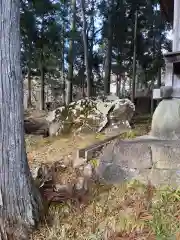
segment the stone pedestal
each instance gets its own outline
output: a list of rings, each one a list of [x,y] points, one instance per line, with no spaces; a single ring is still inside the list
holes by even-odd
[[[153,115],[151,127],[151,131],[150,135],[162,139],[178,139],[180,135],[180,99],[171,99],[169,100],[162,100],[157,107]]]
[[[169,100],[162,100],[156,109],[153,116],[150,135],[158,138],[161,139],[173,140],[180,139],[180,99],[173,99]],[[161,146],[152,146],[152,160],[156,168],[165,169],[175,169],[173,170],[180,168],[180,146],[171,144],[173,145]]]

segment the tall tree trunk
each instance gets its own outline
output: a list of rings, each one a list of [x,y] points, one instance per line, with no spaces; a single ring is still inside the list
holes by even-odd
[[[43,49],[41,54],[40,61],[40,71],[41,87],[41,98],[40,109],[43,110],[45,109],[45,79],[44,66],[43,51]]]
[[[64,90],[66,90],[65,75],[64,60],[64,36],[63,39],[63,41],[62,45],[63,43],[62,50],[62,74],[63,86],[63,90],[62,88],[63,94],[62,93],[63,96],[63,104],[67,103],[66,102],[66,91]],[[64,26],[63,28],[63,37],[64,35]]]
[[[87,30],[87,26],[85,14],[85,5],[84,1],[86,0],[81,0],[81,8],[83,24],[83,37],[84,53],[84,57],[86,70],[87,80],[87,97],[91,97],[92,91],[91,74],[89,62],[88,44]]]
[[[0,0],[0,31],[1,35],[0,40],[0,86],[0,163],[0,240],[17,240],[28,239],[26,230],[35,227],[40,218],[40,213],[42,209],[42,203],[40,195],[33,183],[28,164],[25,149],[24,129],[23,86],[23,82],[21,74],[20,63],[20,1],[8,0]]]
[[[64,64],[65,64],[64,60],[65,44],[65,21],[64,17],[65,5],[65,1],[63,1],[63,15],[62,19],[63,23],[62,30],[62,75],[63,85],[62,83],[63,87],[62,91],[63,101],[64,106],[66,103],[66,90],[65,75],[65,69]]]
[[[120,92],[119,86],[119,82],[120,78],[119,80],[119,74],[117,74],[116,79],[116,95],[119,96],[120,95],[119,90]]]
[[[122,93],[122,98],[126,97],[125,96],[125,87],[126,81],[126,77],[123,78],[122,88],[122,92],[121,95]]]
[[[28,68],[28,77],[27,75],[28,81],[28,97],[27,104],[28,108],[31,108],[32,106],[32,99],[31,94],[32,90],[31,81],[31,59],[29,59]]]
[[[153,50],[152,48],[153,52],[153,60],[155,60],[156,54],[155,55],[156,51],[156,33],[155,24],[155,20],[153,20],[152,28],[153,34]],[[151,116],[153,116],[154,108],[154,104],[153,93],[155,78],[156,77],[152,78],[151,85]],[[157,11],[157,6],[156,9]]]
[[[158,69],[157,82],[158,88],[162,87],[161,86],[161,70],[162,66],[161,65],[162,51],[161,52],[162,48],[162,39],[161,34],[159,31],[160,42],[159,40],[158,53],[158,59],[159,65]],[[160,23],[161,25],[161,22]]]
[[[83,99],[86,95],[85,92],[85,80],[84,82],[85,77],[86,76],[84,76],[81,81],[81,86]]]
[[[111,74],[111,70],[112,62],[111,64],[112,56],[112,49],[113,33],[112,29],[113,15],[114,4],[114,0],[111,0],[111,4],[109,13],[108,18],[108,34],[107,45],[107,49],[105,61],[105,67],[104,84],[104,91],[105,95],[108,95],[110,92],[110,86]]]
[[[157,83],[159,89],[161,86],[161,65],[158,69]]]
[[[42,18],[41,35],[41,42],[40,55],[40,59],[39,66],[40,72],[41,88],[41,92],[40,96],[41,94],[40,110],[44,110],[45,108],[45,81],[44,64],[44,46],[43,42],[44,36],[44,27],[45,19],[43,14]]]
[[[122,75],[120,75],[119,89],[119,98],[121,98],[122,84]]]
[[[95,8],[95,0],[92,0],[91,3],[91,18],[90,23],[92,27],[92,28],[89,44],[89,66],[91,77],[91,79],[92,93],[91,93],[94,97],[96,94],[96,86],[94,86],[93,68],[93,48],[94,44],[95,32],[95,25],[94,18],[95,12],[94,14]]]
[[[116,84],[116,94],[120,99],[121,91],[121,79],[122,81],[121,76],[120,74],[117,75]]]
[[[133,53],[133,76],[132,83],[132,87],[131,91],[132,90],[131,100],[134,104],[135,98],[135,94],[136,88],[135,90],[136,84],[136,59],[137,43],[137,31],[138,15],[138,10],[136,10],[135,15],[135,21],[134,34],[134,38]]]
[[[67,105],[71,103],[72,101],[73,87],[72,83],[73,79],[73,72],[74,56],[73,52],[74,44],[74,35],[75,31],[76,17],[76,0],[72,0],[72,11],[73,15],[71,25],[71,36],[69,46],[69,57],[68,55],[69,65],[68,73],[67,84],[66,99],[66,103]]]

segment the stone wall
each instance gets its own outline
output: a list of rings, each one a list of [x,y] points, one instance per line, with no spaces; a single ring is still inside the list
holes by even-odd
[[[104,149],[102,154],[100,158],[100,163],[97,169],[98,174],[102,180],[108,183],[118,184],[119,183],[126,180],[137,179],[144,183],[148,183],[149,180],[153,185],[158,186],[162,185],[164,186],[179,187],[180,181],[180,140],[161,140],[153,138],[150,139],[150,136],[142,136],[144,137],[124,141],[118,140],[114,143],[110,144]]]

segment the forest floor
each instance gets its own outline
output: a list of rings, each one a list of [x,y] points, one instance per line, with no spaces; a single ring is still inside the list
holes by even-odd
[[[180,239],[180,190],[162,189],[154,189],[150,184],[146,186],[136,181],[132,182],[126,183],[117,186],[93,185],[91,191],[92,196],[83,209],[77,209],[68,203],[66,204],[52,205],[49,211],[49,216],[53,217],[51,222],[43,223],[39,228],[32,236],[32,240],[84,240],[161,240]],[[76,155],[77,148],[82,148],[88,145],[102,140],[105,136],[94,134],[90,134],[85,136],[69,136],[50,138],[45,138],[28,136],[26,139],[28,157],[30,166],[35,163],[52,163],[63,159],[66,162],[73,161]],[[147,133],[149,129],[149,122],[146,117],[141,119],[135,124],[134,135],[143,135]],[[73,172],[69,173],[61,177],[69,178]]]

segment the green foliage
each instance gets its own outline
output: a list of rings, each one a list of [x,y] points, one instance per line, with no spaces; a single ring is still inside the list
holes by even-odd
[[[22,46],[22,64],[25,71],[30,64],[32,70],[36,68],[39,73],[39,63],[43,64],[45,72],[54,77],[60,82],[60,72],[63,70],[66,76],[69,71],[68,64],[73,63],[74,70],[73,84],[86,87],[86,79],[82,33],[83,20],[81,16],[79,3],[77,1],[77,10],[75,28],[72,35],[71,23],[72,13],[71,1],[67,0],[59,0],[55,1],[49,0],[21,0],[21,24]],[[138,10],[137,53],[138,69],[138,81],[142,83],[142,86],[148,87],[152,81],[156,79],[159,68],[164,68],[164,61],[162,51],[164,49],[171,50],[171,42],[167,39],[166,32],[170,29],[170,25],[162,19],[157,0],[150,1],[138,0],[128,0],[118,1],[116,0],[111,10],[112,18],[112,23],[111,27],[113,36],[112,47],[112,60],[118,64],[118,72],[132,77],[132,72],[134,28],[134,14],[137,8]],[[92,80],[97,92],[102,89],[103,85],[102,78],[102,67],[106,54],[107,49],[108,29],[109,14],[110,12],[109,1],[105,0],[97,1],[92,0],[85,3],[85,12],[87,24],[88,47],[89,55],[89,66]],[[72,54],[68,54],[70,45],[69,44],[73,37],[74,42]]]

